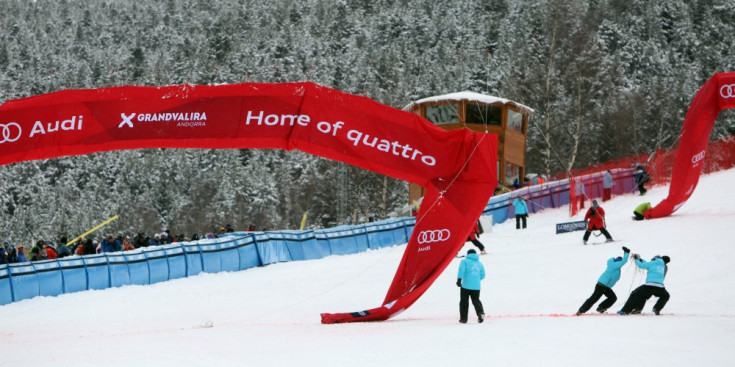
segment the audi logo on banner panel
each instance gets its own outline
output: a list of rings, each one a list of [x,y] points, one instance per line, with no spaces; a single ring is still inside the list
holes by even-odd
[[[705,158],[705,152],[704,150],[692,156],[691,161],[693,165],[696,165]]]
[[[420,244],[440,242],[448,240],[450,237],[450,231],[447,229],[441,229],[439,230],[426,230],[419,233],[418,238],[418,243]]]
[[[0,124],[0,144],[7,142],[15,142],[20,138],[22,133],[22,129],[20,125],[14,122],[10,122],[5,124]]]
[[[723,85],[720,90],[720,95],[724,98],[735,98],[735,84],[730,84],[728,85]]]

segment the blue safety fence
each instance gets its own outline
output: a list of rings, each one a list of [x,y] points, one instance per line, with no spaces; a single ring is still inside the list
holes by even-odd
[[[516,217],[513,202],[520,194],[526,201],[529,212],[534,213],[545,209],[556,208],[569,204],[570,198],[569,192],[570,184],[568,180],[561,180],[523,188],[517,190],[492,197],[483,212],[483,216],[492,216],[493,224],[501,223],[508,219]],[[637,188],[634,181],[635,169],[612,169],[611,173],[613,178],[613,186],[612,195],[618,195],[631,193]],[[604,172],[574,177],[582,182],[585,188],[584,196],[588,200],[602,197],[602,180]]]
[[[233,232],[217,238],[137,249],[132,251],[68,257],[60,259],[0,265],[0,305],[6,304],[38,296],[51,296],[93,289],[101,289],[131,285],[146,285],[199,274],[203,272],[212,273],[227,271],[236,271],[281,262],[319,259],[331,255],[343,255],[407,243],[415,223],[414,218],[399,218],[364,224],[316,230],[299,230],[264,232]]]
[[[40,296],[51,296],[93,289],[102,289],[133,284],[146,285],[199,274],[241,270],[281,262],[321,259],[327,256],[352,254],[368,250],[407,243],[415,226],[415,218],[396,218],[372,223],[315,230],[293,230],[266,232],[234,232],[218,238],[144,248],[133,251],[69,257],[60,259],[28,263],[0,265],[0,305]],[[569,204],[569,181],[563,180],[524,188],[491,198],[482,214],[492,216],[493,223],[500,223],[514,216],[512,203],[518,194],[525,196],[530,213],[534,213],[547,208],[556,208]],[[635,185],[632,179],[635,171],[627,169],[612,170],[615,185],[612,194],[617,195],[633,192]],[[602,172],[578,177],[585,185],[587,199],[602,196]]]

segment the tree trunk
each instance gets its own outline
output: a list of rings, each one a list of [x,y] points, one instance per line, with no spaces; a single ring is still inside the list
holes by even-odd
[[[551,130],[551,78],[554,66],[553,62],[556,44],[557,30],[557,20],[554,19],[552,28],[551,41],[547,60],[545,80],[545,104],[544,108],[545,112],[545,119],[543,137],[547,148],[543,151],[545,171],[547,176],[551,176],[551,153],[552,149],[550,136]]]
[[[582,102],[581,93],[581,86],[582,80],[581,71],[578,71],[577,88],[577,96],[576,105],[577,109],[575,125],[575,130],[573,136],[573,145],[572,150],[570,155],[570,159],[567,168],[567,172],[571,171],[574,165],[576,158],[581,137],[581,129],[582,111],[581,100]]]

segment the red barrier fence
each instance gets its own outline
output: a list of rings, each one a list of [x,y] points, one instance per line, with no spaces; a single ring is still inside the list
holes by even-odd
[[[651,154],[636,155],[602,163],[583,168],[573,170],[571,174],[575,177],[617,168],[635,168],[637,164],[643,164],[651,177],[650,185],[662,185],[670,182],[675,161],[677,149],[666,150],[660,149]],[[704,160],[703,174],[724,170],[735,167],[735,136],[729,136],[709,143],[706,156]],[[559,180],[568,178],[568,173],[562,172],[553,176],[552,180]],[[654,156],[648,161],[652,154]]]

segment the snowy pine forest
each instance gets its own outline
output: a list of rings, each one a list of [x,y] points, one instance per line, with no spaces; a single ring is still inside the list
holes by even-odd
[[[401,108],[415,99],[466,90],[508,98],[536,109],[528,129],[527,171],[551,174],[603,161],[675,146],[688,105],[699,87],[715,72],[735,70],[735,2],[728,0],[675,1],[671,0],[404,0],[304,1],[204,0],[162,1],[140,0],[6,0],[0,1],[0,102],[65,89],[109,86],[311,81]],[[156,149],[112,152],[0,166],[0,237],[20,243],[76,235],[117,213],[121,216],[104,231],[151,234],[169,228],[173,234],[206,233],[225,223],[242,230],[252,223],[258,229],[296,227],[308,211],[308,226],[319,227],[367,221],[369,217],[381,218],[407,203],[407,183],[298,152],[250,150],[188,150]],[[723,113],[716,123],[713,138],[735,134],[735,113]]]

